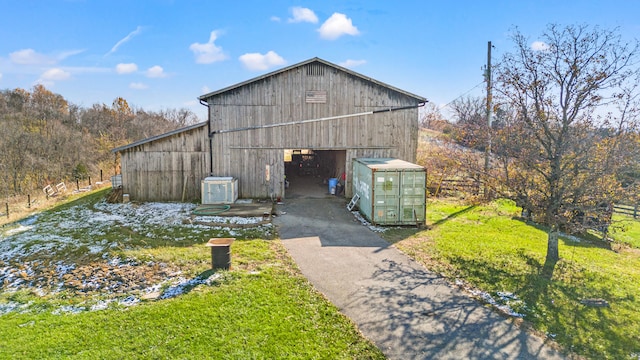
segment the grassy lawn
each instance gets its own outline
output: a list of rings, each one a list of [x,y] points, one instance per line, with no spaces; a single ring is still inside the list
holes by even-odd
[[[518,220],[519,209],[510,202],[499,200],[486,205],[469,205],[451,200],[431,200],[428,205],[428,219],[431,229],[417,232],[406,229],[393,230],[384,235],[400,249],[432,269],[445,275],[453,281],[460,279],[474,288],[487,292],[500,303],[508,305],[536,329],[554,339],[567,349],[589,358],[636,359],[640,357],[640,252],[637,247],[613,245],[594,240],[589,241],[571,237],[560,239],[560,253],[561,259],[556,265],[551,282],[540,276],[545,257],[547,236],[544,230]],[[636,230],[612,234],[619,241],[636,245],[639,241],[637,220],[628,227]],[[594,306],[583,303],[590,300],[604,300],[609,305],[602,307]]]
[[[180,217],[189,210],[170,208],[160,205],[107,205],[100,201],[105,193],[98,193],[51,210],[24,224],[7,226],[0,229],[0,300],[0,358],[84,358],[88,359],[157,358],[187,358],[252,359],[275,358],[348,359],[380,359],[384,356],[374,345],[362,337],[355,326],[309,284],[296,267],[279,240],[269,240],[275,235],[268,226],[241,230],[182,224]],[[237,237],[232,246],[232,267],[230,271],[210,271],[210,250],[203,244],[211,237]],[[158,293],[149,300],[146,296],[152,291]]]
[[[614,225],[611,228],[611,236],[618,242],[624,243],[637,249],[640,249],[640,218],[636,219],[629,215],[619,214],[613,214]]]

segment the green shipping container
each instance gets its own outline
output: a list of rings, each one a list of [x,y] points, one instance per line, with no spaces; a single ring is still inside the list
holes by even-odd
[[[358,207],[361,214],[374,225],[425,225],[426,203],[426,171],[424,167],[398,159],[388,158],[359,158],[353,160],[353,194],[359,195]]]

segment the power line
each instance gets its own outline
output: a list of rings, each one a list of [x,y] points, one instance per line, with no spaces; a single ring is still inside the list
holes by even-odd
[[[483,81],[482,81],[467,91],[444,105],[439,107],[438,109],[440,110],[448,106],[457,100],[468,94],[477,88],[485,83],[484,79]]]

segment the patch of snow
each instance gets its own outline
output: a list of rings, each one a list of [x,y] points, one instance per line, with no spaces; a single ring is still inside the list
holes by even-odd
[[[514,300],[519,300],[515,294],[508,292],[498,292],[495,294],[499,296],[501,300],[505,301]]]
[[[117,302],[120,304],[126,306],[132,306],[138,304],[140,301],[140,299],[132,295],[131,295]]]
[[[0,303],[0,315],[2,315],[19,310],[20,309],[26,307],[27,304],[23,304],[15,302],[11,302],[5,303]]]
[[[510,316],[522,318],[526,315],[519,313],[515,311],[507,304],[502,304],[497,301],[488,293],[478,290],[471,289],[473,290],[469,290],[471,294],[480,298],[484,301],[500,311]],[[516,298],[515,295],[508,293],[503,294],[509,294],[514,297],[512,298],[517,300],[517,296]]]
[[[151,293],[158,292],[161,290],[162,284],[156,284],[150,287],[148,287],[143,291],[147,294]]]
[[[76,291],[99,291],[110,296],[117,294],[126,297],[122,300],[105,299],[84,307],[61,307],[56,313],[61,314],[90,310],[95,311],[105,309],[114,301],[127,307],[141,302],[137,294],[146,284],[132,284],[142,287],[125,289],[122,282],[104,282],[100,271],[82,276],[83,266],[70,263],[66,260],[59,260],[71,252],[80,256],[84,254],[100,257],[107,265],[128,271],[127,267],[142,266],[167,268],[168,264],[148,262],[141,264],[135,259],[111,258],[110,249],[118,248],[127,249],[129,240],[125,237],[106,241],[105,236],[113,233],[113,227],[126,227],[137,233],[157,238],[158,228],[182,227],[190,230],[183,236],[172,238],[162,234],[165,239],[176,241],[202,241],[214,231],[222,232],[225,236],[242,237],[246,229],[219,226],[215,227],[184,223],[184,219],[190,218],[196,205],[181,203],[141,203],[111,204],[104,201],[91,205],[77,205],[57,212],[55,217],[44,214],[33,216],[16,223],[14,228],[0,234],[0,292],[28,288],[40,297],[67,289],[71,280]],[[178,296],[194,286],[209,284],[221,275],[214,275],[207,279],[198,278],[190,280],[182,278],[179,271],[168,271],[160,284],[149,287],[146,291],[159,292],[163,284],[172,284],[163,294],[163,298]],[[256,224],[262,221],[262,217],[214,217],[198,218],[203,221],[233,224]],[[24,310],[25,304],[7,303],[0,305],[0,315],[10,312]],[[272,225],[266,224],[259,227],[266,234],[271,233]],[[40,276],[46,272],[46,277]]]
[[[560,235],[561,237],[576,243],[580,243],[582,240],[582,239],[576,236],[562,233]]]
[[[70,314],[77,314],[86,311],[86,308],[81,306],[66,305],[60,307],[52,312],[52,314],[56,315],[60,315],[65,313]]]
[[[22,233],[32,229],[34,227],[32,226],[26,226],[21,224],[16,228],[14,228],[9,230],[5,232],[5,236],[10,236]]]
[[[362,224],[370,229],[371,231],[381,233],[386,231],[387,229],[386,228],[373,225],[362,216],[359,211],[352,211],[352,213],[357,220]]]
[[[111,302],[113,301],[111,300],[100,300],[102,301],[98,301],[95,305],[94,303],[90,308],[91,311],[97,311],[106,310]]]
[[[56,274],[57,272],[59,278],[61,278],[66,274],[70,272],[76,268],[76,264],[70,264],[68,265],[63,262],[64,261],[60,261],[56,263]]]
[[[172,286],[164,290],[164,291],[160,297],[160,299],[166,299],[175,297],[183,294],[187,290],[202,284],[210,285],[214,281],[221,277],[221,273],[217,273],[207,278],[196,277],[196,278],[189,280],[183,278],[179,278],[176,283]]]
[[[499,300],[495,300],[489,293],[473,288],[461,279],[455,279],[455,285],[463,289],[475,297],[479,298],[496,309],[510,316],[522,318],[526,316],[524,314],[516,312],[511,306],[511,304],[517,304],[520,308],[527,309],[527,308],[523,301],[518,298],[514,293],[508,292],[495,292]]]
[[[104,247],[100,245],[89,245],[87,247],[90,254],[97,254],[103,251],[104,249]]]
[[[263,217],[233,217],[211,216],[197,216],[194,218],[198,221],[210,223],[221,224],[238,224],[242,225],[257,224],[263,221]]]
[[[40,215],[34,215],[29,217],[28,217],[19,221],[19,224],[26,226],[33,225],[37,220],[39,216]]]

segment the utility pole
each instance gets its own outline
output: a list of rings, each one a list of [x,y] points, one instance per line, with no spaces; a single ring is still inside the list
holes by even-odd
[[[486,82],[486,107],[487,129],[486,131],[487,141],[485,149],[485,161],[484,168],[485,176],[487,176],[490,168],[490,161],[492,138],[491,140],[492,112],[492,85],[491,78],[492,74],[491,65],[491,54],[492,46],[489,40],[487,50],[487,64],[485,76]],[[489,199],[489,186],[485,180],[484,192],[485,198]]]

